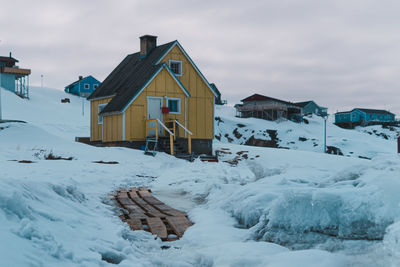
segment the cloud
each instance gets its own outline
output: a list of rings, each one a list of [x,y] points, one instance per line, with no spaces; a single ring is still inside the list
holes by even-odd
[[[163,43],[178,39],[211,83],[215,82],[225,98],[232,104],[255,92],[291,101],[298,101],[312,99],[321,105],[327,106],[333,111],[356,107],[387,108],[400,114],[398,73],[400,73],[400,38],[398,34],[400,2],[363,0],[333,1],[304,0],[300,1],[277,0],[273,1],[182,1],[178,0],[164,1],[130,1],[126,0],[112,1],[103,0],[95,1],[19,1],[1,1],[0,25],[5,25],[0,33],[0,54],[7,55],[10,50],[20,62],[20,66],[32,68],[31,84],[40,84],[40,74],[45,76],[45,85],[62,89],[79,75],[92,74],[102,81],[127,54],[139,51],[139,35],[152,34],[159,36],[158,42]]]

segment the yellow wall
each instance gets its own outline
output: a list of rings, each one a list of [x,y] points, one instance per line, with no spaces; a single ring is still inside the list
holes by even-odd
[[[122,123],[122,119],[123,115],[121,114],[115,114],[117,115],[104,116],[103,119],[103,128],[104,126],[103,135],[103,141],[106,142],[117,141],[121,141],[123,140],[122,127],[123,129]]]
[[[186,113],[187,127],[193,134],[192,138],[201,139],[213,139],[214,111],[214,100],[212,92],[195,69],[181,51],[177,45],[163,58],[162,62],[169,63],[168,60],[178,60],[182,61],[182,76],[177,77],[189,92],[191,96],[186,99]],[[181,113],[176,115],[172,114],[164,115],[164,121],[171,119],[176,119],[183,125],[185,125],[185,95],[182,90],[167,71],[163,69],[128,108],[125,112],[125,141],[141,141],[145,140],[145,122],[147,118],[147,96],[164,97],[164,96],[181,98]],[[123,136],[122,132],[123,126],[123,114],[116,114],[118,115],[104,116],[103,120],[104,126],[103,137],[104,141],[123,141]],[[97,105],[109,102],[111,98],[91,101],[91,140],[94,141],[102,140],[102,134],[101,125],[98,125],[97,118]],[[179,134],[180,137],[184,137],[184,131],[180,127]],[[163,98],[163,106],[166,106],[166,100]]]
[[[213,139],[213,129],[214,117],[213,113],[214,103],[213,94],[201,77],[197,72],[190,62],[181,51],[177,45],[163,58],[162,62],[169,64],[169,60],[178,60],[182,61],[182,76],[177,77],[192,96],[188,98],[187,106],[188,110],[187,116],[188,128],[194,134],[193,138],[206,139]]]
[[[127,109],[125,112],[125,119],[126,123],[125,127],[126,137],[126,141],[140,141],[145,140],[146,135],[145,132],[145,122],[147,118],[147,97],[153,96],[154,97],[162,97],[166,96],[169,97],[180,98],[181,100],[180,114],[164,114],[163,119],[164,122],[170,119],[177,119],[183,126],[185,123],[185,95],[182,90],[167,71],[166,69],[163,69],[145,89],[131,105]],[[179,133],[179,137],[184,137],[184,132],[180,128]],[[166,100],[163,98],[163,106],[166,106]]]
[[[98,105],[101,104],[108,103],[112,98],[110,97],[108,98],[101,99],[97,100],[94,100],[90,101],[91,109],[91,135],[90,137],[91,141],[101,141],[102,139],[102,125],[98,123]]]

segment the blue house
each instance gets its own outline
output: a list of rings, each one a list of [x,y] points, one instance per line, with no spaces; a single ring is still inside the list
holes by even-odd
[[[8,90],[24,98],[29,98],[29,76],[31,73],[31,69],[23,69],[16,66],[16,63],[20,61],[12,57],[11,52],[8,57],[6,56],[0,56],[0,86],[7,90]]]
[[[66,86],[64,91],[68,93],[80,96],[87,97],[99,87],[100,83],[98,80],[93,77],[93,76],[90,75],[86,77],[79,76],[79,79],[76,81],[67,86]]]
[[[385,110],[369,109],[360,108],[356,108],[350,111],[340,112],[335,113],[335,124],[342,127],[349,128],[353,128],[359,125],[364,125],[362,126],[377,124],[386,124],[390,123],[395,122],[395,114]]]

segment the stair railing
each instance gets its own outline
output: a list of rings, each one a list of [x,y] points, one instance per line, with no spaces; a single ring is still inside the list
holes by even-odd
[[[177,120],[174,119],[174,120],[167,121],[167,123],[170,122],[174,123],[173,124],[174,139],[176,139],[176,134],[175,136],[176,130],[176,125],[177,125],[183,129],[187,134],[188,138],[188,153],[190,154],[192,153],[192,149],[191,144],[192,146],[191,137],[194,134],[190,131]]]
[[[158,139],[158,125],[160,125],[168,132],[170,139],[170,154],[173,155],[174,155],[174,138],[175,134],[170,131],[159,119],[149,119],[151,120],[146,120],[146,136],[149,136],[149,130],[155,130],[155,134],[157,141]],[[155,127],[150,127],[148,126],[150,122],[155,122]]]

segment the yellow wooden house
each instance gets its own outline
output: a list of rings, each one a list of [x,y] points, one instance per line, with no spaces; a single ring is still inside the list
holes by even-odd
[[[114,69],[104,81],[88,98],[91,104],[91,142],[118,144],[137,148],[144,144],[147,138],[167,139],[170,143],[168,151],[173,155],[174,143],[179,142],[188,152],[212,154],[212,141],[214,134],[214,107],[217,94],[178,41],[171,42],[157,46],[156,36],[145,35],[140,38],[140,51],[129,55]]]

